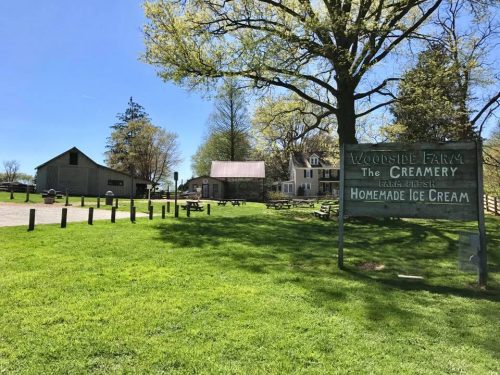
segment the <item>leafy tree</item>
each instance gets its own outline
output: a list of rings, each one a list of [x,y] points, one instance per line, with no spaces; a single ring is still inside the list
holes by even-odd
[[[256,158],[266,161],[266,175],[272,181],[289,179],[288,165],[290,154],[296,152],[327,151],[333,159],[338,154],[338,140],[330,131],[333,125],[324,121],[322,129],[317,129],[305,132],[308,127],[308,121],[314,121],[313,116],[309,115],[314,110],[314,106],[294,94],[265,98],[255,110],[252,123],[255,136],[257,140],[256,145]]]
[[[497,69],[488,64],[489,51],[495,47],[498,26],[489,12],[491,7],[486,3],[469,2],[464,0],[447,0],[439,11],[436,18],[437,31],[434,36],[427,39],[431,44],[419,54],[416,66],[405,74],[399,88],[398,100],[391,108],[395,118],[395,124],[384,128],[385,134],[391,139],[405,141],[463,140],[480,137],[484,125],[500,105],[500,91],[489,92],[489,96],[481,96],[479,91],[491,87],[498,90],[498,78],[493,73],[488,76],[485,72],[493,72]],[[472,19],[472,22],[466,22],[465,18]]]
[[[192,158],[192,168],[196,175],[208,175],[210,172],[211,160],[223,160],[234,161],[247,159],[251,152],[250,129],[250,122],[247,109],[247,103],[242,89],[238,88],[236,80],[226,80],[219,89],[215,101],[214,110],[210,116],[208,122],[208,134],[204,142],[199,147]]]
[[[484,162],[483,166],[484,170],[484,188],[486,193],[491,194],[500,198],[500,125],[497,125],[496,130],[492,132],[491,136],[484,142],[483,151],[483,158]]]
[[[459,84],[456,79],[456,71],[457,67],[447,52],[440,45],[434,45],[420,54],[417,65],[412,69],[405,73],[399,87],[398,101],[392,105],[391,110],[395,118],[395,125],[384,129],[390,139],[409,142],[424,141],[439,141],[468,139],[473,138],[474,132],[468,119],[468,115]]]
[[[133,176],[142,178],[153,182],[155,186],[167,180],[173,171],[174,167],[180,162],[178,147],[177,134],[167,131],[162,128],[155,126],[146,118],[140,118],[135,120],[129,120],[124,126],[118,127],[114,130],[109,138],[110,142],[121,145],[119,149],[115,149],[113,153],[108,152],[107,157],[108,165],[123,171],[134,174]]]
[[[120,113],[116,116],[118,121],[110,127],[112,130],[112,134],[116,133],[115,136],[111,136],[107,138],[106,150],[106,162],[109,167],[125,172],[132,173],[135,167],[129,163],[131,159],[127,157],[127,151],[133,139],[136,135],[135,132],[139,130],[137,128],[132,129],[127,125],[132,121],[141,120],[150,121],[149,116],[141,105],[133,101],[133,97],[130,97],[127,108],[124,113]]]
[[[221,77],[242,77],[254,83],[257,88],[273,87],[292,91],[303,99],[321,108],[321,112],[315,112],[316,121],[308,130],[320,127],[323,120],[333,116],[337,119],[340,142],[356,143],[356,120],[392,102],[393,98],[383,101],[387,94],[386,88],[393,77],[383,77],[372,87],[367,86],[366,75],[419,28],[439,6],[442,0],[408,0],[316,1],[308,0],[300,1],[244,0],[226,1],[217,0],[197,1],[156,0],[146,2],[144,6],[149,23],[145,26],[146,46],[145,60],[160,68],[159,74],[163,79],[190,86],[196,86]],[[357,112],[356,103],[370,100],[373,105]]]
[[[4,170],[4,178],[6,182],[15,182],[17,178],[20,166],[20,163],[16,160],[9,160],[3,162]]]

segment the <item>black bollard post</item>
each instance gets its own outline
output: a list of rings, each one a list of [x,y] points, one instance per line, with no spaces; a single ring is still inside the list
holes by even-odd
[[[167,202],[167,213],[170,213],[170,208],[171,202]]]
[[[62,208],[61,226],[61,228],[66,228],[67,220],[67,208],[64,207],[65,208]]]
[[[179,214],[179,205],[175,205],[174,213],[174,217],[177,218],[178,218]]]
[[[14,194],[12,184],[11,185],[10,196],[10,200],[13,200],[14,198]]]
[[[100,196],[98,196],[97,199],[97,208],[100,208]]]
[[[188,204],[186,208],[186,213],[187,217],[190,217],[190,205]]]
[[[134,200],[132,197],[130,200],[130,207],[134,207]]]
[[[134,207],[131,207],[130,214],[130,218],[131,222],[135,223],[136,217],[136,207],[132,206]]]
[[[25,202],[29,202],[30,188],[30,187],[28,184],[26,187],[26,197]]]
[[[89,225],[93,225],[93,213],[94,209],[93,207],[89,207],[88,219],[88,223]]]
[[[84,196],[81,196],[81,207],[83,207],[85,205],[84,200],[85,200]]]
[[[65,205],[66,207],[69,206],[69,198],[68,191],[66,191],[65,198]]]
[[[149,206],[149,220],[152,220],[153,218],[153,206],[151,206],[153,205]]]
[[[116,215],[116,207],[112,207],[111,212],[111,222],[114,223],[115,223]]]
[[[165,207],[166,209],[165,205],[162,205],[162,219],[165,219],[165,210],[166,212]]]
[[[117,209],[119,205],[118,201],[119,202],[118,198],[116,198],[115,202],[115,206]]]
[[[210,214],[211,207],[210,204],[207,204],[207,215],[211,215]]]
[[[29,216],[29,224],[28,231],[33,231],[35,227],[35,209],[30,209]]]

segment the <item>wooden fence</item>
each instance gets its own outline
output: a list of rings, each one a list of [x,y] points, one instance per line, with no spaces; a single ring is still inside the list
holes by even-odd
[[[485,211],[494,213],[496,215],[500,215],[500,198],[492,196],[486,195],[484,195],[484,207]]]

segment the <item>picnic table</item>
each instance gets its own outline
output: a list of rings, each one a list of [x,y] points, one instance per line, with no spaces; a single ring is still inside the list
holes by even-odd
[[[310,199],[293,199],[292,202],[292,206],[295,207],[309,207],[313,208],[315,204],[314,200]]]
[[[246,204],[246,199],[219,199],[217,203],[219,206],[221,205],[225,206],[230,201],[233,206]]]
[[[57,197],[59,199],[63,197],[63,192],[59,191],[56,191],[56,199]],[[44,198],[48,196],[48,194],[49,190],[43,190],[41,194],[42,197]]]
[[[269,209],[270,207],[274,207],[276,209],[290,208],[291,207],[291,203],[290,205],[289,200],[271,200],[266,203],[266,207]]]
[[[203,211],[204,207],[199,201],[195,200],[186,200],[186,204],[185,205],[181,205],[182,209],[186,210],[189,208],[190,211]]]

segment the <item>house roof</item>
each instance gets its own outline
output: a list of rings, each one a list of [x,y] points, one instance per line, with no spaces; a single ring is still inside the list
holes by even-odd
[[[265,178],[265,168],[264,161],[212,161],[211,167],[211,171],[210,176],[217,178]]]
[[[99,168],[100,168],[112,171],[116,173],[119,173],[126,176],[131,177],[131,175],[108,167],[97,163],[80,150],[76,147],[74,146],[42,164],[41,164],[34,169],[38,169],[46,165],[59,158],[65,154],[71,152],[78,152],[88,159]],[[152,181],[142,179],[135,177],[133,177],[137,180],[142,180],[150,182]]]
[[[329,161],[327,157],[327,153],[323,151],[315,151],[310,153],[298,152],[294,152],[291,156],[292,162],[295,168],[312,168],[333,169],[338,168],[338,165],[334,164],[330,161]],[[314,155],[318,157],[318,165],[310,165],[310,158]]]

